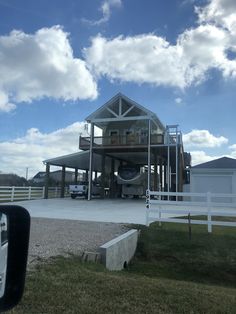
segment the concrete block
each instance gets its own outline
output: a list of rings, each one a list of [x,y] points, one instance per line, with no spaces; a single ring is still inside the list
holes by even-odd
[[[131,230],[127,232],[122,235],[117,237],[101,246],[100,248],[101,258],[102,263],[106,266],[107,269],[112,270],[121,270],[126,267],[134,255],[137,246],[138,234],[138,230],[134,229],[131,229]]]

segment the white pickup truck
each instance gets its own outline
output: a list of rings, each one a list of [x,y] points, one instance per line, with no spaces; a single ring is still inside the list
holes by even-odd
[[[82,196],[86,198],[88,197],[88,182],[84,181],[85,182],[80,182],[76,185],[69,185],[69,192],[71,196],[72,199],[74,199],[78,196]],[[102,187],[97,185],[94,182],[92,185],[92,195],[97,195],[101,196],[102,194]]]
[[[74,199],[78,196],[84,196],[86,199],[88,195],[88,183],[86,182],[79,182],[78,184],[74,185],[69,185],[69,192],[71,196],[72,199]]]

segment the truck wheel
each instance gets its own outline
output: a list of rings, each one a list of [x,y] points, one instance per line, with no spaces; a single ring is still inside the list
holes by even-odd
[[[71,193],[71,198],[74,199],[76,198],[76,195],[72,194]]]

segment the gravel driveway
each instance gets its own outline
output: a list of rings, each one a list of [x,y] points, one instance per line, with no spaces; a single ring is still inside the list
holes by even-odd
[[[71,220],[39,218],[31,218],[31,229],[29,249],[28,266],[30,267],[34,265],[39,261],[43,261],[53,256],[62,255],[66,256],[68,253],[72,253],[80,255],[85,251],[90,251],[94,252],[97,251],[98,247],[116,237],[127,231],[127,227],[123,224],[99,222],[92,222]]]

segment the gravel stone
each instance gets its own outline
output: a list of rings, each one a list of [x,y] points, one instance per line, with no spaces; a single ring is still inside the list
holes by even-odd
[[[45,261],[51,257],[60,255],[67,256],[70,254],[82,255],[84,251],[96,252],[100,246],[118,236],[126,232],[129,228],[124,224],[102,222],[94,222],[70,220],[41,218],[31,218],[31,226],[28,261],[28,268],[33,267],[36,263]]]

